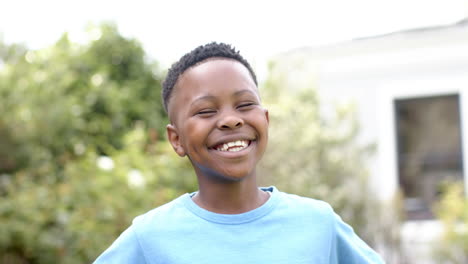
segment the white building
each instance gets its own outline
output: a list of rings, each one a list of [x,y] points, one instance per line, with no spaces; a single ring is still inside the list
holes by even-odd
[[[468,177],[464,167],[468,166],[468,18],[453,25],[409,30],[374,37],[364,38],[325,47],[299,49],[277,56],[283,71],[291,72],[291,80],[306,80],[313,81],[325,106],[343,102],[356,102],[361,128],[360,140],[365,143],[377,143],[377,153],[369,165],[372,175],[372,184],[382,200],[391,199],[399,189],[405,194],[404,206],[407,218],[402,231],[404,245],[409,249],[407,253],[417,260],[413,263],[431,263],[427,250],[430,243],[440,234],[441,226],[433,217],[431,209],[445,181],[463,181],[468,194]]]

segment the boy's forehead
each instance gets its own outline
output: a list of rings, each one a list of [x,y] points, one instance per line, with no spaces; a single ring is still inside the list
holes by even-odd
[[[221,68],[236,68],[242,71],[250,77],[250,74],[247,68],[243,64],[236,60],[228,58],[220,57],[212,57],[199,62],[194,65],[190,67],[179,76],[176,86],[181,80],[185,79],[189,75],[193,76],[195,74],[200,77],[204,75],[208,75],[210,73],[214,70],[218,70]],[[253,78],[252,81],[253,83]]]

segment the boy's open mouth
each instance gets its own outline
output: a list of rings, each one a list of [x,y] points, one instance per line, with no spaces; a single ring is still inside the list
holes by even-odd
[[[218,151],[233,152],[237,152],[242,150],[246,148],[250,145],[252,141],[250,140],[238,140],[229,142],[219,144],[211,148]]]

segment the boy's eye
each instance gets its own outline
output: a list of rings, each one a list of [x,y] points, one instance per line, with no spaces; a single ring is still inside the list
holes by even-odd
[[[252,103],[254,102],[250,102],[246,103],[243,103],[238,106],[238,108],[239,108],[243,109],[248,108],[256,104]]]
[[[216,111],[211,109],[205,109],[207,110],[202,110],[197,112],[196,115],[207,116],[211,115],[216,113]]]

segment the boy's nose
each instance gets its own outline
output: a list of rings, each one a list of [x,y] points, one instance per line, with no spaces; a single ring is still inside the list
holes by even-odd
[[[243,119],[235,115],[226,115],[218,121],[218,128],[221,129],[233,129],[242,127],[244,123]]]

